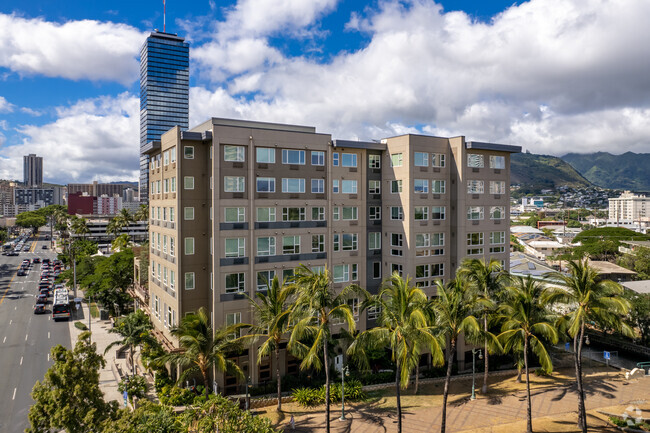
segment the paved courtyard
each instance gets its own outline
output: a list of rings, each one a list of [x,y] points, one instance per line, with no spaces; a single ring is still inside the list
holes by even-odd
[[[526,407],[525,390],[500,396],[498,392],[472,401],[465,395],[458,397],[450,396],[447,411],[447,432],[525,431]],[[587,412],[596,409],[632,405],[650,411],[650,376],[625,381],[620,373],[609,373],[609,377],[603,373],[589,378],[586,384],[586,402]],[[367,404],[357,404],[345,411],[348,421],[339,421],[340,405],[332,405],[332,431],[337,432],[368,433],[384,433],[397,431],[395,409],[382,407],[381,401]],[[558,386],[532,390],[533,427],[544,423],[543,417],[561,420],[570,427],[577,419],[577,397],[574,384],[565,383]],[[422,432],[431,433],[440,430],[441,410],[439,405],[428,407],[410,407],[404,405],[403,431],[418,433]],[[324,432],[324,410],[317,412],[295,417],[295,432]],[[291,431],[286,417],[278,424],[287,431]],[[594,425],[604,425],[597,419],[592,419]],[[602,427],[598,427],[593,431],[607,431]]]

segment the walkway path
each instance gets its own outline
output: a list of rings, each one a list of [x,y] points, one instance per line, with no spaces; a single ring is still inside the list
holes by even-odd
[[[450,396],[447,412],[447,432],[475,431],[488,427],[485,431],[491,431],[491,428],[521,421],[526,419],[526,405],[525,390],[508,395],[480,397],[471,402],[466,396],[457,397]],[[622,405],[637,405],[647,408],[650,397],[650,376],[628,381],[624,380],[619,373],[610,373],[609,376],[601,374],[589,379],[586,384],[586,410]],[[368,433],[385,433],[397,431],[395,410],[382,407],[379,401],[375,404],[360,404],[350,409],[346,415],[347,421],[339,421],[340,405],[332,406],[332,431],[337,432]],[[576,420],[577,396],[574,384],[566,384],[555,387],[533,390],[532,408],[533,418],[547,417],[551,416]],[[440,430],[440,407],[416,408],[404,406],[403,431],[411,433],[432,433]],[[296,432],[324,432],[324,411],[301,416],[295,418]],[[281,423],[286,427],[286,419]],[[284,431],[292,431],[287,427]]]

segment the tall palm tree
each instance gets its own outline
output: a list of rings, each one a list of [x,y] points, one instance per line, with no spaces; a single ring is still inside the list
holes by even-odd
[[[206,398],[209,394],[210,386],[209,377],[210,371],[214,368],[219,372],[224,372],[243,378],[244,374],[236,363],[227,357],[232,354],[238,353],[242,348],[244,337],[238,337],[241,330],[249,326],[241,323],[222,327],[214,331],[210,324],[209,316],[205,308],[201,307],[197,312],[186,315],[177,327],[172,328],[171,334],[178,338],[181,351],[162,355],[161,362],[181,365],[184,369],[178,380],[180,382],[191,375],[197,373],[201,374],[204,384]]]
[[[75,234],[80,235],[84,237],[90,232],[87,219],[82,217],[73,216],[71,220],[71,229]]]
[[[357,337],[348,350],[348,354],[359,359],[362,365],[367,368],[368,364],[365,354],[367,349],[375,350],[379,348],[390,347],[392,358],[396,365],[395,384],[396,389],[398,420],[398,432],[402,432],[402,414],[400,388],[406,388],[413,369],[418,365],[422,349],[426,348],[430,349],[435,364],[440,365],[444,363],[444,357],[442,351],[443,343],[430,324],[427,297],[425,293],[419,288],[411,286],[411,280],[402,278],[398,273],[394,273],[384,284],[378,295],[372,297],[366,304],[380,310],[377,327],[364,331]]]
[[[546,340],[554,345],[558,340],[558,334],[553,324],[554,320],[545,303],[546,293],[545,285],[541,282],[533,280],[530,275],[526,278],[516,277],[512,285],[505,287],[504,302],[500,304],[498,311],[499,317],[502,321],[501,333],[498,337],[502,344],[505,352],[517,351],[522,353],[526,380],[527,396],[527,432],[532,433],[532,409],[529,376],[528,352],[532,350],[538,358],[543,369],[547,372],[552,371],[552,362],[545,345]]]
[[[146,204],[141,204],[140,206],[133,216],[133,220],[136,221],[148,221],[149,219],[149,206]]]
[[[461,265],[459,272],[464,275],[475,285],[477,290],[486,298],[494,300],[502,289],[507,275],[503,272],[499,261],[492,259],[488,261],[476,259],[465,259]],[[489,363],[489,353],[493,353],[495,348],[489,344],[491,340],[487,337],[484,342],[484,369],[483,384],[481,390],[483,394],[487,393],[488,385]],[[488,325],[490,316],[494,313],[491,309],[485,309],[482,314],[484,331],[488,336]]]
[[[289,350],[302,359],[300,366],[302,370],[313,367],[317,370],[324,369],[326,393],[325,397],[326,407],[326,432],[330,432],[330,384],[329,371],[330,355],[328,349],[328,344],[331,339],[331,326],[337,322],[346,325],[350,333],[355,332],[355,322],[353,313],[347,301],[351,296],[360,294],[361,289],[356,286],[347,286],[338,295],[332,288],[332,281],[328,269],[316,272],[302,265],[295,271],[294,284],[296,288],[296,299],[290,320],[294,323],[288,345]],[[303,339],[309,339],[309,344],[304,343]]]
[[[291,298],[295,291],[295,286],[286,284],[286,280],[282,285],[276,275],[267,285],[268,289],[266,293],[260,290],[256,294],[259,303],[249,296],[249,300],[254,311],[255,323],[249,334],[254,338],[263,338],[264,340],[258,350],[258,364],[265,357],[272,353],[275,355],[277,390],[277,410],[281,412],[281,396],[280,351],[280,345],[290,331],[290,315],[292,311]]]
[[[482,332],[481,326],[476,316],[482,309],[490,306],[491,302],[478,294],[475,289],[466,278],[459,274],[445,285],[437,281],[437,298],[431,301],[434,316],[436,321],[435,325],[448,342],[447,353],[447,369],[443,395],[441,433],[446,433],[446,406],[448,397],[450,380],[458,338],[462,335],[470,339],[476,339]]]
[[[117,345],[122,346],[129,345],[129,356],[132,368],[132,375],[136,374],[135,370],[134,355],[135,347],[145,344],[156,345],[156,339],[150,333],[153,327],[147,315],[141,310],[139,310],[117,320],[115,327],[110,329],[109,332],[118,334],[123,337],[121,340],[115,341],[108,345],[104,352],[105,354],[113,347]]]
[[[633,336],[632,331],[622,318],[630,309],[630,303],[621,296],[623,291],[620,285],[610,280],[601,279],[598,272],[588,264],[588,259],[580,260],[566,262],[569,269],[569,275],[559,272],[553,272],[548,275],[549,280],[556,284],[560,284],[564,288],[553,290],[547,294],[545,301],[549,303],[561,302],[570,305],[570,312],[560,320],[559,324],[573,338],[574,356],[574,362],[578,395],[578,423],[583,433],[587,433],[587,426],[583,385],[581,356],[586,324],[593,323],[602,328],[619,330],[626,335]]]

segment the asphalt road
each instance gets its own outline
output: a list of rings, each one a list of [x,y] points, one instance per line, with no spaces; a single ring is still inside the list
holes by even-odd
[[[16,272],[23,259],[37,257],[54,259],[56,255],[50,249],[50,243],[42,237],[37,241],[32,243],[30,251],[21,253],[15,257],[0,256],[0,433],[22,433],[28,426],[28,411],[33,402],[30,396],[31,390],[37,380],[43,380],[44,374],[52,363],[50,359],[50,348],[58,344],[71,348],[69,325],[66,321],[54,322],[51,318],[51,296],[48,305],[48,314],[33,315],[33,308],[38,290],[38,282],[40,275],[40,264],[32,264],[27,276],[16,276]],[[48,246],[47,250],[42,249],[43,244]]]

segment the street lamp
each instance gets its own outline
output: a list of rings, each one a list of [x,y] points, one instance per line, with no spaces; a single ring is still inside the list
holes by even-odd
[[[472,349],[472,362],[473,360],[472,367],[472,389],[471,400],[475,400],[476,399],[475,394],[475,356],[477,352],[478,354],[479,360],[483,359],[482,349]]]
[[[342,384],[341,388],[342,406],[342,413],[340,418],[338,419],[341,421],[346,421],[345,414],[344,391],[344,384],[345,376],[350,374],[349,373],[349,367],[347,366],[342,366],[341,372]]]

